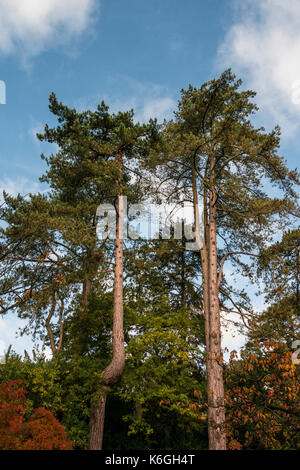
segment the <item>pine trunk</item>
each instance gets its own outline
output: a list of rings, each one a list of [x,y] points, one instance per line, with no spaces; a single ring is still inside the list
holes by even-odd
[[[213,166],[212,161],[211,169],[210,184],[211,182],[209,205],[207,201],[207,188],[204,189],[204,221],[205,229],[203,246],[200,251],[202,272],[203,299],[205,323],[206,359],[208,410],[208,424],[209,446],[209,450],[226,450],[225,416],[224,401],[223,369],[221,358],[221,332],[219,298],[217,263],[216,218],[215,194],[213,188],[214,181]],[[195,214],[196,236],[199,229],[197,222],[197,213],[198,199],[195,166],[193,164],[192,171],[193,199]]]
[[[208,416],[209,450],[226,450],[225,411],[222,355],[221,344],[221,329],[218,280],[217,249],[216,222],[216,201],[213,183],[213,167],[214,161],[211,168],[211,182],[209,204],[208,252],[209,256],[208,263],[209,297],[209,328],[207,369]]]
[[[116,221],[115,260],[114,279],[114,301],[113,324],[112,340],[113,354],[112,360],[102,373],[103,383],[100,389],[100,398],[97,403],[92,404],[91,410],[90,431],[90,441],[89,450],[102,450],[106,399],[110,387],[117,383],[121,376],[125,365],[125,351],[124,340],[123,317],[123,238],[124,216],[124,203],[122,195],[118,195],[116,210],[117,214]],[[122,158],[118,156],[117,159],[121,168],[122,162]]]

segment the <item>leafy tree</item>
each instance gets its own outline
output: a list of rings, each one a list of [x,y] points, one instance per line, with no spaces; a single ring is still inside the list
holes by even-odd
[[[2,254],[4,277],[1,290],[2,296],[2,314],[12,308],[16,308],[21,316],[29,317],[36,330],[46,326],[52,351],[55,356],[61,349],[63,341],[63,323],[65,311],[78,294],[81,285],[81,316],[86,318],[88,299],[94,285],[104,280],[110,271],[112,249],[105,240],[100,241],[97,236],[97,207],[104,202],[116,203],[117,224],[114,260],[114,303],[112,333],[112,347],[113,353],[110,364],[102,371],[102,380],[99,384],[100,395],[92,406],[91,419],[91,448],[101,448],[106,396],[110,387],[117,382],[122,373],[125,359],[123,333],[123,243],[121,231],[122,195],[130,195],[129,174],[123,165],[128,160],[138,158],[145,152],[149,141],[155,135],[155,123],[142,126],[133,122],[133,112],[110,114],[104,102],[94,112],[88,111],[80,113],[58,102],[53,93],[50,97],[50,109],[60,124],[51,130],[46,124],[44,133],[39,135],[40,140],[56,143],[59,148],[57,154],[45,159],[49,168],[41,180],[49,184],[52,191],[48,196],[32,196],[27,204],[22,197],[13,198],[5,195],[6,205],[0,216],[9,225],[2,230]],[[52,321],[56,315],[60,328],[60,335],[55,345]],[[82,344],[80,337],[85,332],[78,331],[78,343]]]
[[[224,262],[228,259],[243,274],[253,276],[249,264],[243,260],[250,255],[256,257],[269,239],[272,232],[287,223],[289,216],[297,212],[296,193],[293,185],[300,183],[297,172],[288,170],[283,159],[277,153],[280,140],[280,132],[278,127],[268,134],[263,128],[255,129],[250,119],[258,108],[251,101],[256,94],[252,91],[239,91],[241,80],[237,80],[229,69],[218,78],[210,81],[197,88],[190,85],[182,94],[174,120],[165,126],[163,144],[151,154],[150,166],[156,167],[156,175],[163,173],[163,181],[169,180],[169,196],[179,200],[183,196],[193,201],[195,209],[195,224],[202,267],[201,271],[206,331],[208,411],[210,449],[226,449],[226,443],[223,374],[220,320],[221,307],[229,311],[245,312],[245,294],[235,300],[234,290],[227,283],[223,273]],[[270,181],[273,186],[282,193],[282,197],[270,197],[264,190],[264,181]],[[199,202],[203,204],[204,233],[201,240],[199,216],[196,209]]]
[[[57,153],[44,159],[49,167],[41,179],[51,187],[47,195],[13,196],[5,195],[5,205],[0,209],[1,314],[13,309],[29,322],[26,330],[43,339],[52,349],[53,359],[32,368],[25,363],[20,366],[21,374],[27,377],[36,402],[49,402],[56,415],[67,428],[76,446],[86,449],[88,420],[90,414],[90,449],[102,448],[104,417],[107,398],[112,420],[121,420],[113,411],[113,403],[127,420],[126,424],[132,436],[143,435],[149,449],[162,434],[162,428],[154,418],[158,413],[166,423],[169,415],[181,429],[187,429],[187,419],[202,438],[207,418],[210,449],[226,449],[225,399],[220,324],[221,311],[238,312],[244,320],[251,309],[247,293],[230,284],[224,273],[224,264],[229,258],[235,271],[254,279],[256,264],[249,265],[249,255],[259,262],[259,273],[264,275],[273,305],[260,323],[260,333],[253,318],[251,341],[270,339],[267,328],[270,317],[277,326],[274,313],[284,309],[284,318],[277,339],[281,347],[285,325],[295,325],[294,316],[299,304],[299,235],[297,231],[290,232],[274,247],[266,248],[273,235],[287,225],[298,209],[294,185],[299,183],[298,172],[288,170],[283,159],[277,154],[280,134],[278,127],[270,133],[255,128],[250,120],[257,108],[252,102],[255,92],[239,90],[241,83],[228,69],[218,78],[195,88],[184,89],[174,120],[161,126],[154,122],[145,125],[135,124],[133,112],[112,114],[103,102],[96,110],[80,113],[58,102],[54,93],[50,97],[50,109],[59,123],[53,128],[46,127],[39,139],[59,145]],[[156,241],[152,243],[130,242],[124,252],[121,227],[124,221],[123,196],[128,196],[129,203],[149,199],[177,204],[187,199],[193,203],[197,248],[196,252],[185,252],[185,240]],[[116,240],[100,240],[97,233],[97,208],[103,202],[116,207]],[[254,351],[262,370],[273,370],[276,363]],[[268,195],[263,188],[266,179],[282,194],[275,198]],[[205,339],[207,392],[203,390],[204,369],[202,347]],[[203,235],[197,209],[199,202],[203,203]],[[242,441],[233,432],[229,440],[233,446]],[[277,446],[276,432],[265,445]],[[245,370],[251,371],[251,359],[245,359]],[[296,334],[296,328],[286,340],[286,347]],[[170,437],[166,436],[165,445],[170,447]],[[239,374],[236,363],[231,372]],[[109,435],[105,442],[115,443]],[[288,378],[294,388],[294,376]],[[125,349],[129,360],[125,366]],[[296,442],[289,437],[291,446]]]

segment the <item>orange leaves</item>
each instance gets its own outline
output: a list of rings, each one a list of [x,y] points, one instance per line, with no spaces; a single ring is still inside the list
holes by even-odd
[[[43,262],[49,258],[49,252],[46,252],[45,256],[43,257],[45,258],[38,258],[37,261],[39,263],[45,263]]]
[[[230,360],[235,360],[233,359],[238,358],[238,354],[236,350],[234,350],[230,352]]]
[[[262,350],[257,354],[244,352],[242,360],[230,362],[226,371],[226,381],[227,429],[228,447],[233,449],[237,442],[244,448],[256,448],[256,446],[262,446],[266,449],[296,448],[300,444],[294,431],[297,427],[297,407],[299,402],[300,386],[295,365],[292,362],[291,353],[272,340],[261,343]]]
[[[231,450],[242,450],[242,445],[236,440],[234,439],[230,441],[228,445],[228,449]]]
[[[61,274],[57,274],[55,277],[55,282],[58,283],[64,283],[64,284],[66,283],[66,279],[65,275]]]
[[[50,411],[49,411],[44,408],[37,408],[26,423],[23,424],[22,431],[22,436],[25,441],[22,446],[22,450],[72,450],[72,443],[67,441],[67,435],[63,428]]]
[[[63,427],[57,420],[52,413],[44,408],[37,408],[26,422],[23,418],[28,406],[26,399],[26,392],[22,387],[22,381],[18,380],[7,383],[3,383],[0,387],[0,450],[72,450],[72,443],[67,440],[67,436]]]

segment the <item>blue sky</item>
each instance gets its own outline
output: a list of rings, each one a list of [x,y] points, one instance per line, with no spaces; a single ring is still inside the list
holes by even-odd
[[[257,101],[260,106],[257,122],[271,128],[278,122],[282,128],[282,151],[291,167],[296,167],[298,160],[299,144],[300,102],[298,94],[300,75],[300,3],[296,0],[79,0],[0,0],[0,78],[6,85],[6,104],[0,104],[0,123],[1,127],[0,154],[1,165],[0,188],[13,193],[43,190],[37,180],[45,165],[40,159],[41,152],[50,153],[50,146],[38,142],[34,134],[42,129],[45,123],[54,123],[48,108],[48,97],[53,90],[64,103],[82,110],[96,106],[102,99],[115,110],[135,107],[138,120],[146,120],[150,117],[171,117],[181,88],[186,88],[189,83],[199,86],[229,67],[244,80],[244,86],[258,91]],[[0,348],[13,342],[16,350],[21,352],[28,340],[14,340],[13,332],[16,328],[16,319],[12,316],[0,320]]]

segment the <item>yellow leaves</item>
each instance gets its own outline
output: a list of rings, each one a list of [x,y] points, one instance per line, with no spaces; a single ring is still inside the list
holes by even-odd
[[[191,361],[189,357],[189,356],[188,352],[184,351],[180,351],[177,353],[177,357],[182,360],[183,364],[186,365],[190,363]]]

